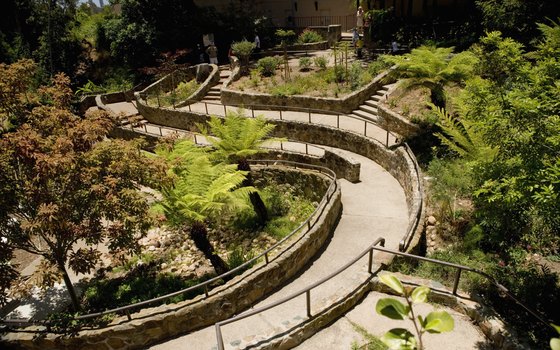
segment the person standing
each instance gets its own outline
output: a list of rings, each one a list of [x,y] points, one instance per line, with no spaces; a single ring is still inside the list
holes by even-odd
[[[260,39],[258,35],[259,34],[255,34],[254,42],[255,46],[255,52],[259,52],[260,50],[261,44]]]
[[[352,37],[352,45],[355,49],[356,45],[356,42],[360,39],[357,28],[353,28]]]
[[[357,22],[357,26],[359,33],[363,33],[364,17],[364,12],[362,6],[359,6],[358,9],[356,16]]]
[[[212,42],[206,50],[206,52],[208,55],[210,64],[218,64],[217,54],[218,50],[214,43]]]

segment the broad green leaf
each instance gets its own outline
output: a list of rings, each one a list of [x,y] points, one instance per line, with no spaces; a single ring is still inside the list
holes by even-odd
[[[404,289],[402,284],[394,275],[390,274],[384,274],[379,276],[380,281],[384,284],[388,286],[397,292],[397,293],[402,294],[404,293]]]
[[[427,332],[432,333],[439,333],[452,331],[454,328],[454,321],[452,317],[445,311],[433,311],[428,314],[426,318],[426,324],[424,328]]]
[[[427,299],[427,295],[429,294],[430,290],[428,287],[424,286],[420,286],[416,288],[413,291],[411,296],[413,303],[425,303]]]
[[[412,333],[405,329],[400,328],[396,328],[390,330],[381,337],[381,341],[391,349],[407,350],[411,350],[416,349],[416,339]]]
[[[560,335],[560,326],[553,324],[550,325],[554,328],[555,328],[555,329]]]
[[[553,338],[550,340],[550,344],[551,350],[560,350],[560,338]]]
[[[419,323],[423,329],[425,329],[426,321],[427,320],[420,315],[418,315],[417,318],[419,321]]]
[[[409,308],[396,299],[388,298],[382,298],[377,302],[376,307],[376,312],[381,315],[383,315],[392,319],[403,320],[408,314]]]

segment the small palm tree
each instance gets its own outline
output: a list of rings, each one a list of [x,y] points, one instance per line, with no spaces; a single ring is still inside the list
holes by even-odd
[[[242,186],[253,186],[253,182],[250,171],[251,170],[247,158],[252,155],[259,153],[266,152],[262,147],[265,142],[278,139],[272,139],[268,137],[275,126],[266,122],[263,116],[259,116],[256,118],[246,118],[241,109],[236,112],[228,112],[224,120],[213,116],[208,123],[208,127],[204,125],[198,125],[201,132],[216,150],[212,155],[213,160],[220,161],[227,159],[228,162],[237,164],[237,169],[248,173]],[[267,209],[258,192],[255,191],[250,194],[250,199],[260,223],[263,224],[268,220],[268,214]]]
[[[444,86],[450,82],[460,82],[472,75],[477,59],[471,52],[466,51],[453,55],[453,48],[437,48],[434,46],[422,46],[403,56],[384,56],[385,61],[396,65],[395,69],[390,72],[396,78],[402,79],[401,85],[408,89],[417,86],[424,86],[430,89],[432,103],[441,108],[445,108],[445,101]]]
[[[248,196],[256,190],[252,187],[241,187],[247,172],[237,170],[236,166],[223,163],[212,164],[207,153],[194,145],[190,141],[184,140],[177,143],[176,147],[170,150],[158,150],[158,154],[164,157],[171,165],[171,182],[162,189],[163,200],[159,203],[169,222],[176,227],[184,227],[190,225],[189,233],[196,246],[212,264],[218,275],[227,272],[229,268],[223,259],[215,253],[215,250],[208,238],[207,231],[207,220],[218,220],[237,210],[248,207]]]

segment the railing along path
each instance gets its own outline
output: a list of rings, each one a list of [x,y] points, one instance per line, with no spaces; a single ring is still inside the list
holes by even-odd
[[[250,164],[260,164],[269,167],[269,166],[282,165],[286,167],[306,169],[316,171],[326,176],[331,180],[325,194],[312,214],[295,229],[289,234],[263,252],[239,266],[227,272],[193,286],[171,293],[155,298],[132,304],[100,312],[81,315],[74,318],[76,320],[85,320],[99,317],[110,314],[118,314],[125,313],[129,321],[132,320],[131,310],[151,305],[159,302],[163,302],[173,297],[178,296],[196,290],[203,289],[206,297],[209,297],[209,286],[217,282],[244,270],[259,262],[260,259],[264,259],[266,265],[284,253],[308,233],[315,224],[327,205],[331,202],[332,197],[337,188],[336,174],[331,170],[327,168],[319,166],[283,160],[250,160]],[[47,325],[50,323],[43,320],[22,320],[6,319],[0,321],[0,324],[11,326],[23,326],[40,324]],[[278,254],[272,255],[273,251],[282,246],[303,229],[307,230],[298,239],[285,246]]]

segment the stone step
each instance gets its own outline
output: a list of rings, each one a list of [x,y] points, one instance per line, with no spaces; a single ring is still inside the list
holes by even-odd
[[[378,108],[367,105],[364,104],[359,106],[359,110],[369,113],[373,115],[377,115],[377,109]]]
[[[351,116],[360,118],[368,120],[373,122],[377,122],[378,119],[376,115],[357,109],[359,110],[355,110],[349,115]]]
[[[207,96],[220,96],[220,94],[221,94],[219,90],[210,90],[209,92],[208,90]]]
[[[372,99],[370,100],[366,100],[364,103],[365,105],[370,106],[376,108],[377,108],[377,107],[379,103],[379,101],[377,100]]]

